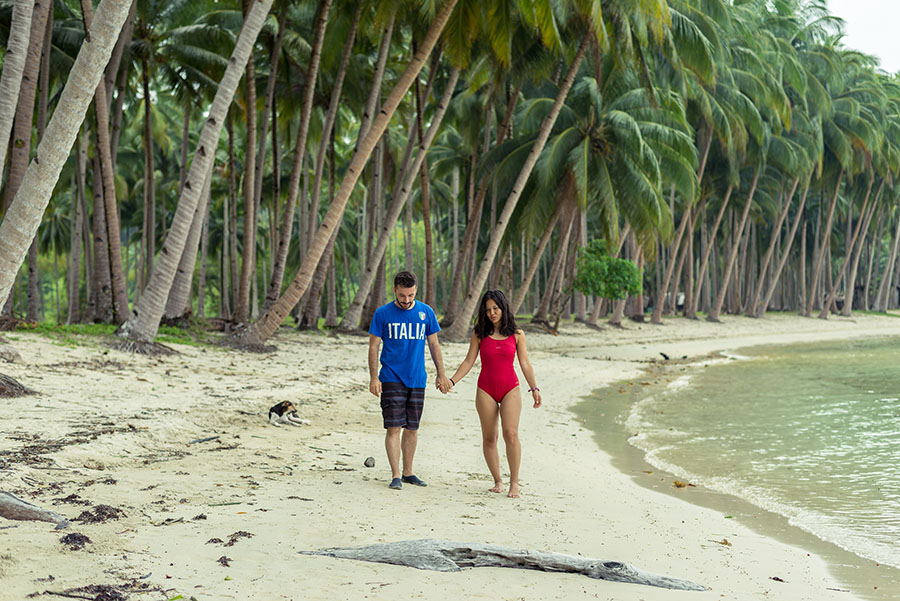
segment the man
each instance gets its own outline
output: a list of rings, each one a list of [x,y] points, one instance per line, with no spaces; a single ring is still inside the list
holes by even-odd
[[[368,361],[370,376],[370,393],[380,397],[384,426],[386,430],[385,445],[392,474],[390,489],[401,489],[403,482],[424,487],[425,482],[413,474],[413,460],[417,444],[417,433],[424,403],[424,395],[427,378],[424,357],[424,348],[426,340],[437,371],[436,386],[443,394],[450,390],[451,385],[445,374],[437,332],[441,330],[431,306],[415,300],[417,289],[416,275],[408,271],[402,271],[395,275],[393,287],[395,300],[377,309],[370,324]],[[382,345],[380,359],[381,369],[378,373],[379,345]],[[402,473],[399,467],[402,453]]]

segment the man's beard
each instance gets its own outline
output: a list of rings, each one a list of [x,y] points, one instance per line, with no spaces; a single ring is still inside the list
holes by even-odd
[[[412,306],[414,302],[409,302],[405,303],[401,301],[397,300],[397,304],[402,308],[408,308]]]

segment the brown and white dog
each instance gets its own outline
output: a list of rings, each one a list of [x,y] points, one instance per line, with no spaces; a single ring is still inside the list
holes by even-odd
[[[281,423],[295,426],[310,425],[311,421],[299,418],[297,411],[293,404],[289,401],[283,401],[273,406],[269,411],[269,423],[278,427]]]

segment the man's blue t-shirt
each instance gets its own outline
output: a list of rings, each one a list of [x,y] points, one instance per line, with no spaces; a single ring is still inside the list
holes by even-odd
[[[370,324],[369,333],[382,339],[382,346],[380,361],[382,366],[379,376],[380,382],[400,382],[408,388],[425,388],[427,379],[424,358],[424,349],[427,337],[441,330],[434,312],[430,306],[418,301],[408,310],[401,309],[393,301],[378,308],[375,313]]]

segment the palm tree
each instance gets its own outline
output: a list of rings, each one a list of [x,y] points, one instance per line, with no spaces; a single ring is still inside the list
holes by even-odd
[[[288,288],[274,304],[250,327],[236,331],[234,335],[243,344],[251,347],[263,344],[275,331],[306,290],[333,231],[338,226],[353,189],[376,144],[383,134],[392,116],[419,73],[439,38],[458,0],[448,0],[435,17],[403,74],[399,78],[393,90],[385,100],[379,112],[351,160],[346,173],[312,242],[295,277]]]
[[[0,77],[0,140],[7,140],[11,130],[26,60],[28,44],[31,31],[32,14],[34,10],[35,0],[17,0],[13,8],[10,26],[10,33],[7,44],[7,48]],[[4,172],[7,148],[5,143],[0,151],[0,175]]]
[[[128,350],[140,350],[152,343],[158,329],[168,296],[204,186],[208,171],[211,169],[222,126],[254,44],[274,0],[257,0],[251,7],[239,36],[206,120],[191,164],[191,168],[157,266],[135,310],[135,315],[119,328],[117,334],[128,341],[122,347]]]
[[[130,0],[103,0],[97,10],[97,16],[90,30],[90,38],[82,45],[53,115],[36,152],[36,159],[28,166],[20,187],[0,224],[0,299],[7,298],[28,247],[35,235],[55,184],[72,147],[90,102],[99,83],[130,8]]]

